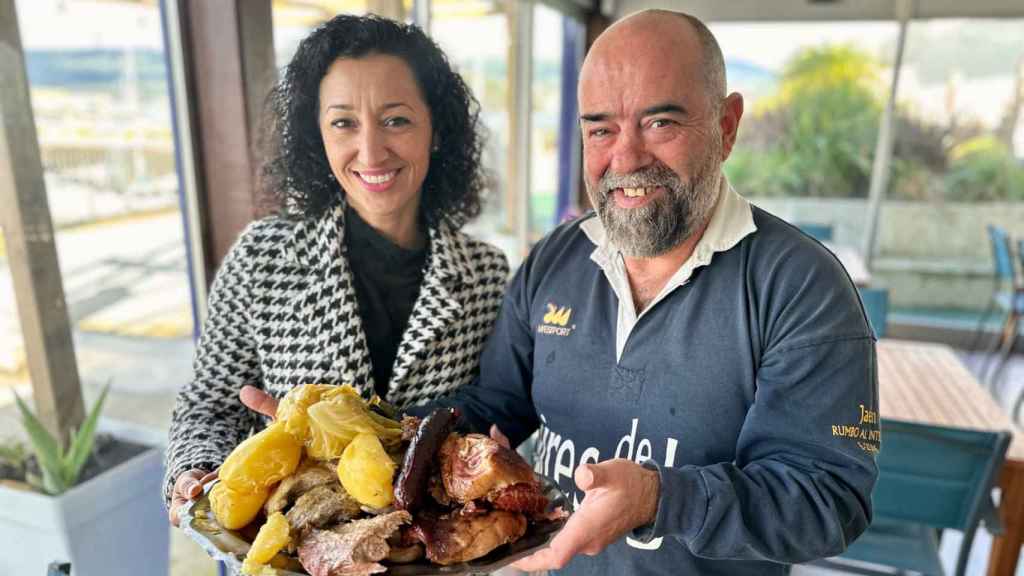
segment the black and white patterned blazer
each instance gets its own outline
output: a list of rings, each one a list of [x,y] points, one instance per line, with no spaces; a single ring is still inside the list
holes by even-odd
[[[351,384],[368,396],[374,389],[371,363],[343,241],[345,207],[337,206],[318,219],[293,220],[271,217],[250,224],[224,259],[211,288],[207,318],[195,355],[193,379],[177,394],[167,450],[165,495],[168,499],[175,477],[192,467],[213,471],[252,428],[261,429],[265,424],[239,401],[238,392],[245,383],[260,386],[279,399],[293,387],[306,383]],[[509,272],[507,259],[497,248],[473,239],[445,224],[429,230],[429,253],[420,291],[400,342],[389,387],[388,400],[401,408],[433,399],[469,382],[477,373],[480,353],[496,319]]]

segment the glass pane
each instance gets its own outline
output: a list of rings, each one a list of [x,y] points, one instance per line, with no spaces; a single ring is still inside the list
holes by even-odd
[[[849,198],[866,197],[881,114],[888,92],[892,54],[899,28],[894,22],[816,22],[812,23],[737,23],[711,25],[726,58],[729,90],[744,94],[745,111],[736,147],[725,168],[733,185],[745,196],[787,198],[779,216],[801,218],[805,216],[789,198]],[[852,242],[860,238],[854,231],[839,225],[839,236]],[[820,223],[838,225],[822,216]]]
[[[559,12],[543,4],[535,4],[533,18],[532,113],[530,209],[530,222],[529,233],[531,242],[538,240],[558,222],[559,180],[560,174],[559,157],[561,118],[563,107],[563,75],[568,72],[565,68],[575,64],[572,60],[563,62],[563,52],[565,36],[563,28],[566,17]],[[566,134],[567,138],[573,139],[571,134]]]
[[[181,212],[161,19],[158,7],[150,2],[72,2],[53,0],[24,0],[17,3],[33,107],[67,303],[74,336],[79,373],[88,403],[102,385],[109,382],[113,389],[105,414],[158,427],[166,425],[176,388],[189,376],[192,352],[193,311]],[[13,299],[3,290],[0,317],[13,317]]]
[[[288,64],[295,52],[300,41],[315,27],[340,13],[363,14],[367,13],[367,0],[318,0],[311,1],[289,0],[275,0],[272,4],[273,34],[275,48],[275,61],[279,69]]]
[[[481,104],[481,119],[487,131],[484,164],[492,176],[492,188],[486,193],[483,215],[468,227],[472,233],[503,247],[512,259],[516,259],[514,231],[509,221],[506,207],[514,202],[507,179],[510,136],[513,128],[511,122],[512,88],[509,77],[510,23],[502,3],[470,0],[433,0],[430,32]]]
[[[1024,238],[1024,41],[1024,19],[984,20],[923,20],[910,25],[899,83],[897,121],[892,176],[878,234],[876,272],[892,290],[895,319],[904,323],[948,326],[973,331],[993,296],[994,253],[985,227],[996,226],[1010,234],[1012,263],[1020,270],[1017,241]],[[1009,277],[997,289],[1008,290]],[[1003,316],[995,313],[992,329]]]
[[[23,339],[18,317],[12,279],[7,260],[7,253],[3,236],[0,234],[0,408],[12,405],[14,401],[13,391],[24,397],[31,393],[26,370]],[[13,410],[0,410],[0,429],[7,431],[17,430],[21,425]],[[6,432],[0,436],[0,441],[10,433]]]
[[[272,5],[273,30],[275,50],[275,60],[278,68],[285,66],[292,58],[300,41],[315,27],[339,14],[354,14],[358,15],[373,13],[391,17],[399,17],[402,21],[412,22],[414,0],[274,0]]]

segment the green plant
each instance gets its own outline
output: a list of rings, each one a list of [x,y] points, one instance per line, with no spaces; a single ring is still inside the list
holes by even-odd
[[[58,441],[42,424],[20,397],[15,394],[15,399],[22,417],[22,423],[28,436],[42,473],[42,485],[37,487],[52,495],[61,494],[75,485],[84,466],[92,451],[95,433],[100,413],[109,389],[109,383],[100,394],[79,430],[72,430],[70,441],[66,449],[62,450]]]
[[[966,141],[953,149],[951,155],[952,160],[945,178],[949,199],[961,201],[1012,201],[1024,198],[1024,167],[1020,166],[1010,150],[1005,144],[990,136],[981,136]]]

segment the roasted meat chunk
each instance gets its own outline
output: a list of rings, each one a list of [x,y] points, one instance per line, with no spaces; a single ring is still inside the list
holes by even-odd
[[[300,496],[286,515],[293,533],[301,534],[310,529],[323,527],[335,522],[350,520],[361,513],[360,504],[346,492],[342,486],[336,482],[332,484],[327,484],[314,487]]]
[[[379,561],[387,557],[391,549],[387,540],[396,533],[401,525],[411,522],[411,515],[405,511],[396,511],[390,513],[349,522],[328,530],[313,530],[301,540],[298,551],[300,563],[311,576],[350,576],[380,573],[387,570]]]
[[[418,515],[410,528],[410,532],[425,545],[427,558],[432,562],[443,565],[449,565],[482,557],[499,546],[518,540],[526,532],[527,522],[523,514],[499,510],[486,512],[476,512],[469,514],[462,514],[455,512],[439,516],[424,512]]]
[[[447,495],[457,502],[464,504],[476,499],[486,499],[499,509],[536,514],[542,512],[547,505],[547,501],[529,465],[514,451],[481,434],[471,434],[464,436],[450,434],[439,451],[441,476]]]
[[[264,506],[267,516],[282,511],[292,504],[298,497],[317,486],[333,484],[338,484],[338,479],[335,470],[327,463],[314,460],[306,459],[299,466],[295,473],[283,479],[274,489]]]

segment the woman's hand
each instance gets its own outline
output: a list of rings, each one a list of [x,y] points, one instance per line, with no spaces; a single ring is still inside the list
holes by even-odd
[[[191,469],[179,475],[175,482],[172,494],[172,498],[169,510],[169,520],[176,528],[179,524],[179,507],[199,497],[203,492],[203,487],[217,478],[217,472],[208,472],[198,469]]]
[[[275,418],[278,405],[278,400],[263,390],[259,388],[249,385],[244,385],[239,394],[242,403],[250,409],[256,412],[267,416],[271,418]]]

